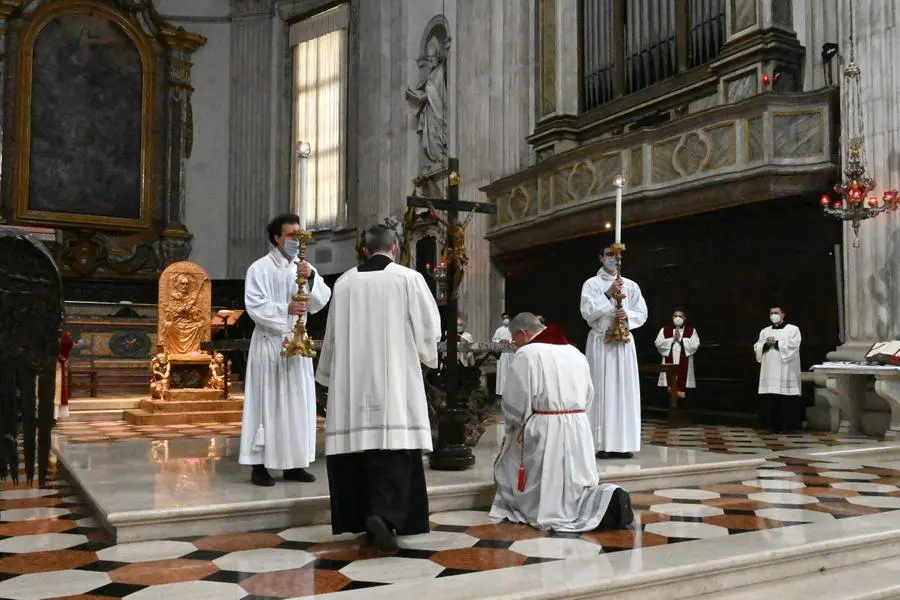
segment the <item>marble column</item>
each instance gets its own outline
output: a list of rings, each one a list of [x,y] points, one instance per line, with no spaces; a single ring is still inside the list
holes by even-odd
[[[266,251],[268,243],[264,230],[270,217],[270,206],[273,165],[271,152],[272,144],[272,81],[274,0],[231,0],[232,21],[231,52],[230,135],[228,219],[227,246],[227,277],[232,278],[243,278],[248,266]]]
[[[854,237],[848,224],[844,229],[843,257],[844,269],[845,344],[831,358],[859,359],[873,341],[900,339],[900,226],[900,212],[891,212],[863,222],[859,232],[860,248],[852,248]],[[897,26],[897,11],[894,0],[855,0],[854,5],[856,60],[861,69],[861,103],[863,111],[867,169],[878,185],[875,193],[880,194],[887,188],[900,188],[900,123],[898,93],[900,82],[900,63],[895,58],[896,50],[900,45],[900,30]],[[849,0],[841,0],[840,41],[843,62],[848,61]],[[857,117],[850,115],[843,118],[844,140],[847,135],[848,119]]]
[[[533,128],[535,111],[535,82],[534,5],[532,0],[523,5],[521,0],[492,0],[483,2],[461,2],[458,6],[457,48],[459,69],[456,92],[461,100],[457,105],[456,139],[461,174],[460,199],[478,202],[487,200],[479,188],[496,179],[520,170],[530,163],[530,151],[525,138]],[[467,315],[470,330],[476,339],[488,339],[496,326],[504,305],[502,276],[490,262],[490,245],[484,238],[493,217],[475,216],[467,229],[466,238],[470,262],[461,291],[461,311]],[[490,23],[489,35],[485,35],[484,23]]]

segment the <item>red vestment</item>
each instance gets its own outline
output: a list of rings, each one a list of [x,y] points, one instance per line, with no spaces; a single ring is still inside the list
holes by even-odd
[[[691,359],[686,354],[683,345],[682,346],[679,362],[678,387],[678,391],[684,393],[686,389],[689,361]],[[673,341],[673,343],[668,354],[664,358],[664,364],[673,364],[674,360],[673,355],[675,344],[684,339],[692,337],[694,333],[693,327],[688,324],[684,324],[681,334],[681,340],[677,342]],[[665,339],[673,338],[675,330],[674,325],[668,325],[663,328],[664,332]],[[667,381],[668,387],[671,388],[671,382]]]

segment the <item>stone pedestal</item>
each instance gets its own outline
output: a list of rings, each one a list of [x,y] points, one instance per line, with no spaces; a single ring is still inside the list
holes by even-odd
[[[243,399],[222,399],[222,392],[218,390],[200,389],[171,389],[164,392],[163,398],[158,400],[150,399],[142,401],[138,409],[124,411],[125,422],[136,425],[177,425],[209,422],[214,423],[241,422]]]

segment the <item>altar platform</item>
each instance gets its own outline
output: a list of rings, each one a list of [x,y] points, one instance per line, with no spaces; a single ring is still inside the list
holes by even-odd
[[[192,439],[137,439],[86,444],[70,442],[60,435],[54,442],[60,468],[82,494],[101,527],[118,542],[186,536],[231,533],[329,523],[329,496],[321,438],[318,443],[320,458],[309,468],[318,481],[308,484],[279,481],[274,488],[260,488],[249,484],[249,469],[236,463],[240,438],[217,436]],[[631,460],[598,461],[601,480],[617,483],[633,493],[674,486],[706,485],[752,478],[764,459],[754,456],[728,455],[693,449],[647,446]],[[431,512],[489,508],[493,492],[492,465],[499,439],[498,425],[490,428],[477,447],[475,468],[459,472],[426,470]]]

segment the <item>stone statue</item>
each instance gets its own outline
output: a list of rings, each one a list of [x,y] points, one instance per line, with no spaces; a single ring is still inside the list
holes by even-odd
[[[160,352],[151,359],[151,371],[152,375],[150,385],[152,398],[162,398],[165,391],[169,389],[171,370],[171,366],[165,353]]]
[[[426,158],[426,163],[421,171],[426,172],[442,165],[447,153],[446,100],[447,95],[445,66],[446,61],[440,40],[433,36],[427,43],[426,56],[418,58],[418,66],[424,71],[425,76],[415,89],[407,88],[406,97],[416,111],[417,123],[417,132],[420,137],[420,143]]]
[[[200,352],[200,343],[210,339],[211,292],[208,274],[200,266],[188,261],[173,263],[161,274],[159,284],[159,308],[158,341],[168,355],[184,355]]]
[[[210,378],[208,388],[219,390],[225,390],[225,384],[226,374],[230,374],[231,368],[231,360],[226,363],[224,355],[220,353],[216,353],[210,362]]]

